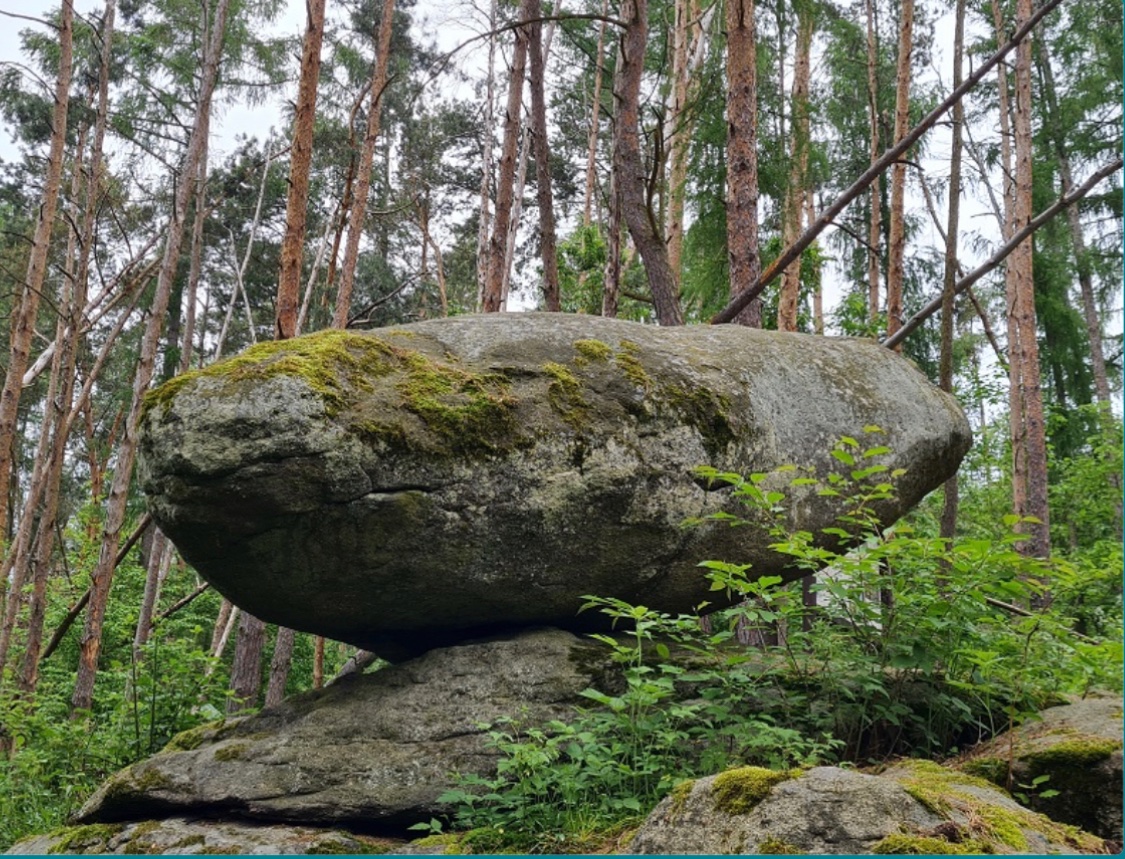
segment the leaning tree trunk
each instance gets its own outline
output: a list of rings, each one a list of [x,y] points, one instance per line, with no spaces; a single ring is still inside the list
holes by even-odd
[[[71,704],[74,714],[91,710],[101,644],[102,626],[108,601],[137,449],[137,435],[143,396],[153,379],[158,346],[180,257],[184,222],[195,183],[189,180],[197,175],[205,143],[205,132],[220,63],[226,20],[231,0],[219,0],[204,55],[199,97],[191,134],[179,174],[183,181],[178,183],[150,314],[144,330],[134,379],[131,404],[125,422],[125,433],[120,446],[104,522],[99,558],[91,577],[91,596],[80,644],[80,660]]]
[[[12,457],[24,374],[27,368],[39,304],[47,273],[49,248],[54,225],[62,179],[64,153],[67,137],[67,119],[73,63],[73,0],[63,0],[58,25],[58,74],[56,78],[51,126],[52,130],[43,190],[28,265],[27,275],[12,322],[8,362],[4,385],[0,395],[0,531],[0,537],[6,537],[10,515],[9,504],[13,463]]]
[[[362,234],[370,188],[375,149],[380,127],[380,118],[383,102],[383,93],[387,84],[387,74],[395,4],[393,0],[384,0],[377,38],[377,55],[370,86],[371,90],[365,137],[356,176],[344,259],[341,269],[332,327],[343,329],[347,327],[358,257],[359,240]]]
[[[639,116],[639,101],[647,32],[647,0],[621,0],[620,17],[626,27],[620,40],[619,69],[615,79],[616,120],[614,142],[614,173],[620,189],[622,214],[634,243],[643,260],[658,322],[662,325],[683,325],[683,318],[673,273],[668,261],[667,248],[656,227],[656,218],[646,199],[646,176],[640,149]]]

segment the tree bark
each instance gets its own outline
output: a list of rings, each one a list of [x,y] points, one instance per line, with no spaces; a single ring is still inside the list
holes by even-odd
[[[546,106],[544,89],[545,53],[542,42],[542,24],[537,21],[530,25],[529,48],[531,111],[532,132],[536,165],[537,204],[539,212],[541,256],[543,267],[543,292],[545,308],[549,311],[560,312],[561,308],[553,196],[550,169],[550,157],[547,133]],[[541,17],[540,0],[529,0],[529,18],[534,19]]]
[[[645,192],[646,176],[640,152],[639,101],[647,31],[647,0],[621,0],[620,15],[626,26],[620,42],[618,74],[615,79],[616,114],[614,148],[614,173],[620,189],[622,214],[633,240],[643,260],[658,322],[662,325],[683,325],[683,319],[674,277],[669,264],[666,245],[657,230],[655,214],[648,205]]]
[[[286,215],[286,227],[281,249],[279,281],[274,339],[287,339],[296,335],[300,295],[302,260],[307,228],[307,212],[317,91],[324,26],[326,0],[306,0],[306,25],[294,122],[294,131],[290,157],[290,174]]]
[[[362,234],[370,188],[376,142],[379,135],[383,93],[387,84],[387,74],[395,5],[393,0],[384,0],[377,37],[377,54],[371,81],[371,88],[366,130],[355,181],[354,193],[348,224],[348,234],[340,276],[332,327],[343,329],[347,327],[358,257],[359,242]]]
[[[621,211],[622,205],[617,174],[611,173],[609,181],[609,192],[606,235],[606,264],[603,279],[603,293],[602,316],[613,319],[617,316],[621,282],[621,244],[622,232]]]
[[[486,76],[482,142],[482,160],[477,250],[477,282],[478,290],[477,307],[483,307],[488,287],[489,263],[491,257],[489,252],[491,195],[493,175],[493,131],[495,120],[495,56],[497,37],[498,0],[490,0],[489,12],[488,55]]]
[[[760,272],[758,210],[759,188],[757,151],[758,143],[757,55],[753,0],[726,0],[727,55],[727,103],[728,131],[726,147],[727,163],[727,241],[730,277],[730,292],[733,297],[757,282]],[[739,324],[761,328],[761,302],[759,298],[751,303],[733,320]]]
[[[268,685],[265,700],[265,706],[270,707],[280,703],[284,698],[286,685],[290,670],[295,638],[295,631],[286,627],[278,627],[273,655],[271,661]]]
[[[256,709],[261,686],[261,661],[265,635],[265,623],[247,612],[242,612],[240,617],[235,656],[231,671],[230,687],[232,696],[227,700],[226,715],[234,715],[249,709]]]
[[[183,181],[178,183],[151,311],[143,333],[139,358],[134,379],[132,395],[107,506],[99,559],[91,577],[91,598],[80,646],[80,661],[71,703],[73,713],[89,711],[92,705],[104,616],[108,600],[136,453],[138,428],[142,398],[153,378],[158,344],[175,278],[183,236],[183,226],[194,184],[190,179],[196,175],[204,148],[206,123],[202,120],[209,115],[213,93],[217,80],[226,21],[230,0],[218,0],[203,60],[200,89],[191,135],[179,174]]]
[[[887,284],[887,335],[892,336],[902,325],[904,316],[903,295],[905,240],[905,196],[906,164],[905,160],[897,160],[892,167],[888,249],[889,254]],[[905,136],[909,127],[909,99],[912,74],[911,61],[913,42],[914,0],[903,0],[900,6],[899,38],[896,77],[896,98],[894,132],[894,142],[899,143]]]
[[[1034,303],[1033,242],[1030,238],[1015,248],[1008,262],[1006,288],[1009,310],[1009,352],[1011,371],[1012,402],[1019,402],[1018,422],[1012,419],[1013,461],[1026,476],[1026,495],[1023,509],[1016,508],[1016,513],[1037,520],[1025,524],[1030,539],[1018,544],[1019,551],[1029,557],[1048,558],[1050,551],[1047,469],[1046,430],[1040,383],[1037,318]],[[1026,39],[1017,49],[1014,67],[1015,99],[1013,118],[1015,169],[1012,203],[1012,228],[1017,232],[1031,221],[1033,193],[1032,161],[1033,153],[1031,86],[1032,43]],[[1016,0],[1016,27],[1031,17],[1031,0]],[[1050,603],[1049,591],[1033,598],[1033,606],[1044,607]]]
[[[506,262],[517,169],[522,102],[529,34],[529,28],[524,24],[529,18],[530,0],[521,0],[518,15],[519,26],[514,29],[515,41],[509,77],[509,84],[501,154],[498,169],[496,200],[492,232],[488,247],[488,268],[481,304],[482,312],[500,312],[505,291],[503,285]]]
[[[66,139],[69,96],[73,67],[73,0],[62,0],[58,29],[59,69],[55,84],[51,126],[52,130],[43,191],[33,237],[26,278],[12,322],[7,369],[3,388],[0,392],[0,528],[7,528],[12,480],[13,454],[23,376],[27,368],[39,304],[46,277],[49,251],[61,186]]]
[[[961,189],[962,131],[964,120],[963,106],[960,102],[953,107],[948,215],[946,228],[942,299],[941,334],[939,364],[939,386],[944,392],[953,393],[953,350],[956,282],[958,274],[958,252],[959,216]],[[955,473],[943,486],[943,507],[940,523],[940,536],[951,541],[956,531],[959,492],[958,477]],[[953,69],[953,86],[955,90],[962,82],[965,0],[956,0]]]

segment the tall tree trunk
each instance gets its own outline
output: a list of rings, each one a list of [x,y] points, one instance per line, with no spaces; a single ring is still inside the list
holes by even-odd
[[[621,280],[621,256],[622,222],[621,217],[622,205],[618,179],[615,173],[611,173],[609,183],[608,215],[606,233],[606,262],[603,281],[603,292],[602,315],[608,318],[617,317]]]
[[[102,630],[120,537],[126,514],[126,504],[136,455],[137,433],[143,396],[153,378],[158,344],[179,261],[184,222],[195,183],[189,180],[198,174],[199,161],[204,150],[206,123],[218,74],[226,21],[230,0],[218,0],[202,63],[200,91],[190,138],[179,174],[183,181],[178,183],[150,314],[144,330],[134,379],[131,403],[125,424],[125,433],[120,446],[107,506],[98,562],[92,574],[91,597],[80,645],[80,661],[71,703],[74,713],[89,711],[92,705]]]
[[[12,485],[13,454],[23,377],[27,368],[39,304],[47,273],[48,257],[61,185],[67,132],[67,119],[73,64],[73,0],[62,0],[57,36],[59,69],[55,84],[51,139],[43,190],[28,265],[27,275],[12,322],[8,362],[4,385],[0,395],[0,523],[8,523],[10,516],[9,508]]]
[[[271,661],[268,685],[265,700],[265,706],[270,707],[280,703],[284,698],[285,689],[290,670],[295,640],[295,631],[286,627],[278,627],[273,655]]]
[[[489,266],[490,262],[489,243],[491,231],[491,191],[493,179],[493,132],[495,121],[495,58],[497,38],[498,0],[490,0],[489,14],[488,52],[483,123],[480,200],[477,251],[477,284],[478,288],[477,307],[483,307],[488,285]]]
[[[903,293],[905,238],[905,196],[906,162],[899,158],[892,167],[889,236],[889,252],[887,286],[887,319],[886,332],[888,336],[893,335],[903,324]],[[905,136],[909,127],[909,100],[911,77],[912,36],[914,20],[914,0],[903,0],[900,9],[900,25],[896,77],[896,98],[894,132],[894,143],[899,143]]]
[[[964,110],[959,101],[953,108],[950,165],[949,204],[946,228],[942,299],[941,340],[939,363],[939,386],[946,392],[953,393],[953,345],[955,314],[955,290],[958,277],[958,246],[962,161]],[[940,533],[941,537],[952,541],[956,531],[959,492],[957,473],[944,483]],[[965,0],[957,0],[954,39],[953,84],[954,90],[962,83],[964,34]]]
[[[521,0],[518,15],[519,26],[514,29],[515,41],[509,77],[509,85],[501,153],[498,170],[496,201],[492,232],[488,247],[488,270],[481,303],[482,312],[497,312],[501,310],[504,294],[503,280],[507,264],[507,252],[517,172],[522,103],[529,34],[529,27],[521,25],[529,19],[530,0]]]
[[[1015,511],[1036,521],[1025,524],[1029,539],[1019,544],[1020,551],[1030,557],[1047,558],[1050,552],[1047,470],[1046,431],[1041,389],[1032,261],[1033,241],[1030,237],[1013,251],[1008,261],[1006,281],[1009,312],[1009,348],[1012,401],[1019,401],[1019,422],[1012,421],[1012,443],[1014,464],[1023,459],[1022,471],[1027,475],[1024,508]],[[1032,45],[1029,38],[1017,48],[1014,70],[1015,100],[1013,119],[1015,166],[1012,203],[1012,226],[1017,232],[1031,221],[1033,190],[1032,165],[1033,148],[1032,131],[1031,74]],[[1031,16],[1031,0],[1016,0],[1016,28]],[[1049,591],[1034,598],[1032,604],[1041,607],[1050,603]]]
[[[683,320],[675,280],[668,259],[667,248],[657,229],[655,214],[646,201],[646,176],[640,151],[639,100],[647,31],[647,0],[621,0],[620,17],[626,26],[620,44],[618,73],[615,78],[616,115],[614,147],[614,173],[620,189],[622,214],[633,240],[643,260],[658,322],[662,325],[683,325]]]
[[[760,275],[758,208],[759,189],[757,151],[758,146],[757,131],[758,122],[756,33],[753,0],[726,0],[727,53],[727,101],[728,135],[726,146],[727,162],[727,239],[730,276],[730,292],[733,297],[756,283]],[[761,328],[761,300],[756,299],[734,318],[736,323]]]
[[[286,214],[286,227],[281,249],[280,271],[276,315],[276,339],[287,339],[296,335],[301,281],[302,258],[307,229],[307,212],[317,91],[324,26],[326,0],[306,0],[307,19],[294,121],[294,131],[290,157],[290,174]]]
[[[194,211],[188,280],[185,302],[185,318],[182,348],[178,372],[182,373],[190,369],[193,353],[196,322],[196,308],[198,297],[198,289],[202,273],[204,229],[207,212],[206,196],[208,150],[205,141],[195,182],[194,201]],[[209,128],[209,118],[204,118]]]
[[[231,695],[227,702],[226,711],[227,715],[234,715],[246,710],[256,708],[261,687],[261,664],[265,635],[265,623],[247,612],[242,612],[238,629],[236,651],[231,673],[230,683]]]
[[[133,656],[134,664],[139,664],[142,659],[143,648],[148,642],[161,589],[169,571],[174,547],[161,530],[155,529],[153,533],[153,540],[146,568],[146,582],[137,624],[135,630],[133,644]]]
[[[531,118],[536,166],[537,204],[539,212],[541,255],[543,266],[543,293],[547,311],[561,311],[559,279],[556,243],[556,233],[547,131],[545,95],[544,91],[545,53],[542,42],[542,24],[537,21],[530,26],[529,50],[531,109]],[[529,18],[536,19],[541,17],[540,0],[530,0]]]
[[[875,178],[870,185],[870,214],[867,255],[868,259],[868,320],[873,323],[878,319],[880,308],[881,263],[880,252],[882,237],[882,202],[879,179]],[[875,0],[865,0],[866,20],[867,74],[871,164],[875,163],[880,157],[878,59],[877,31],[875,19]]]
[[[698,0],[675,0],[672,30],[672,65],[670,86],[665,105],[664,130],[663,136],[668,156],[668,182],[664,229],[668,250],[669,263],[678,286],[681,278],[684,211],[688,153],[691,137],[691,126],[686,109],[689,94],[690,58],[700,11]]]
[[[797,15],[797,38],[790,112],[790,172],[785,194],[782,235],[782,247],[793,245],[801,234],[806,196],[809,192],[808,172],[809,128],[809,98],[811,71],[811,46],[815,20],[811,0],[799,0],[795,3]],[[799,256],[783,271],[778,304],[778,331],[798,331],[798,325],[801,270],[801,261]]]
[[[349,219],[344,261],[341,268],[333,323],[333,327],[342,329],[347,327],[358,257],[359,242],[362,234],[370,188],[375,149],[380,127],[380,118],[383,101],[382,96],[387,84],[387,74],[395,4],[393,0],[384,0],[377,37],[377,54],[372,77],[365,137],[356,175],[354,194]]]

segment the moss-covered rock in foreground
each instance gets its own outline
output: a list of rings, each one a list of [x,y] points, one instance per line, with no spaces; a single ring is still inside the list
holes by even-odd
[[[1069,823],[1116,842],[1122,842],[1123,792],[1123,702],[1120,696],[1089,698],[1042,711],[1037,718],[978,747],[961,766],[965,770],[1011,790],[1014,796],[1029,807],[1061,822]]]
[[[616,597],[676,613],[717,597],[696,565],[708,557],[753,564],[756,573],[802,576],[773,550],[766,525],[736,529],[712,520],[685,531],[683,521],[717,512],[748,513],[730,494],[693,476],[697,466],[748,474],[795,464],[823,476],[839,467],[829,450],[840,436],[863,437],[866,426],[883,428],[871,442],[892,450],[877,461],[892,472],[898,499],[881,503],[880,517],[889,523],[953,473],[969,442],[968,426],[955,401],[932,386],[909,362],[872,342],[751,330],[740,326],[661,328],[596,317],[555,314],[508,314],[444,319],[369,332],[330,331],[256,347],[219,364],[178,377],[147,395],[141,435],[142,479],[155,519],[199,572],[232,601],[266,620],[362,646],[394,661],[437,646],[534,624],[585,629],[608,622],[596,612],[577,613],[585,593]],[[819,533],[839,514],[838,503],[805,486],[791,505],[791,525]]]
[[[1023,809],[997,788],[981,780],[925,762],[907,762],[878,775],[822,766],[803,772],[775,773],[751,767],[688,783],[662,801],[637,832],[628,852],[652,854],[808,853],[812,854],[1073,853],[1096,853],[1105,850],[1101,839]]]

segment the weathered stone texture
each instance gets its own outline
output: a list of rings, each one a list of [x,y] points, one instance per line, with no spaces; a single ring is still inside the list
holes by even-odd
[[[715,598],[697,565],[706,558],[753,564],[756,571],[796,578],[761,527],[734,529],[714,521],[685,530],[684,520],[720,511],[746,514],[727,489],[706,486],[692,471],[701,464],[736,473],[765,472],[790,463],[824,474],[841,467],[828,453],[840,436],[867,438],[892,450],[878,461],[907,472],[894,480],[899,499],[880,505],[882,520],[891,522],[954,472],[969,444],[969,426],[955,401],[932,386],[909,362],[872,341],[807,336],[726,326],[663,329],[604,318],[553,314],[512,314],[452,318],[364,333],[329,332],[261,346],[223,364],[179,378],[150,395],[142,431],[143,482],[155,519],[199,572],[232,601],[264,619],[362,646],[392,660],[483,634],[541,624],[582,630],[605,622],[594,613],[577,614],[583,594],[614,596],[676,613]],[[791,504],[791,524],[814,530],[833,524],[838,508],[805,488]],[[886,433],[864,436],[870,424]]]

